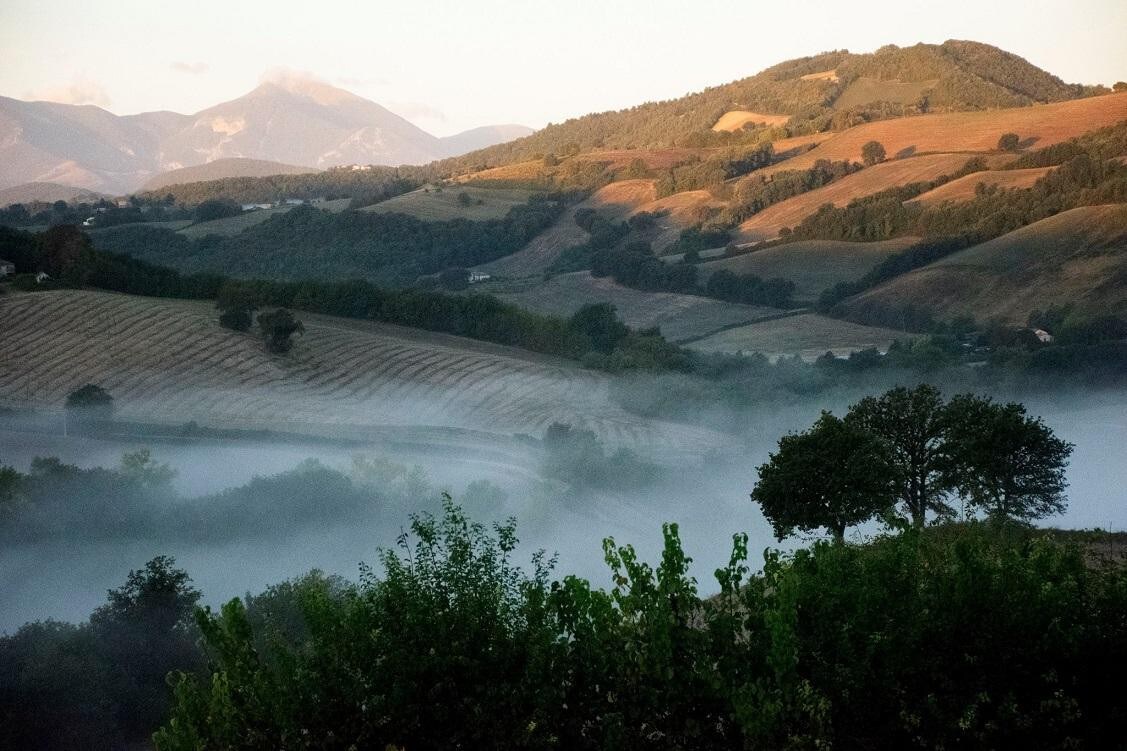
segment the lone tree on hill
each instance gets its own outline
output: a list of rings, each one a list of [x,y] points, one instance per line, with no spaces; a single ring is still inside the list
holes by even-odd
[[[231,285],[224,285],[218,293],[216,306],[221,311],[219,319],[220,325],[229,329],[242,332],[249,330],[253,322],[252,314],[257,310],[257,303],[247,291],[240,287]]]
[[[922,384],[913,389],[895,388],[878,397],[867,397],[851,407],[845,419],[883,440],[889,449],[897,493],[917,528],[924,526],[928,510],[946,515],[952,510],[944,501],[951,489],[945,473],[947,423],[944,403],[941,394],[934,386]]]
[[[782,540],[795,530],[812,531],[823,527],[829,529],[836,543],[843,543],[845,527],[869,520],[892,507],[896,498],[895,470],[887,448],[881,440],[860,426],[824,412],[812,428],[803,433],[788,435],[780,439],[778,451],[770,456],[769,461],[758,468],[759,479],[751,495],[752,499],[760,504],[778,539]]]
[[[864,144],[861,151],[863,161],[866,166],[871,166],[886,160],[886,150],[880,142],[873,140]]]
[[[287,353],[293,347],[292,335],[304,333],[304,327],[300,320],[295,319],[290,311],[281,308],[274,311],[259,314],[257,320],[268,350],[273,353],[282,354]]]
[[[1117,81],[1113,86],[1113,91],[1118,92],[1127,92],[1127,82],[1123,81]]]
[[[81,421],[109,421],[113,415],[113,399],[111,395],[99,386],[87,383],[69,394],[66,400],[66,411],[75,419]]]
[[[1017,133],[1009,132],[1004,134],[999,138],[998,145],[998,149],[1000,150],[1013,152],[1018,150],[1020,146],[1020,139]]]
[[[1067,484],[1065,473],[1073,445],[1056,437],[1051,429],[1039,419],[1028,417],[1024,406],[1016,403],[1000,404],[988,399],[968,394],[954,397],[947,406],[947,482],[965,496],[971,507],[980,509],[993,518],[1030,520],[1062,512],[1066,509],[1065,491]]]

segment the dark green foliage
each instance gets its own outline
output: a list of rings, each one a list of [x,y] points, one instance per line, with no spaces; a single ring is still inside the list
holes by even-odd
[[[840,161],[817,160],[814,166],[806,170],[785,170],[772,174],[769,178],[754,174],[736,183],[732,201],[723,216],[725,223],[734,225],[742,222],[771,205],[823,186],[835,180],[853,173],[861,168],[860,164]]]
[[[216,306],[221,312],[219,319],[220,324],[226,328],[242,332],[249,330],[253,322],[253,314],[257,309],[257,304],[245,288],[228,284],[220,288],[217,295]]]
[[[282,307],[274,311],[258,314],[257,321],[268,351],[277,354],[283,354],[289,352],[293,345],[292,337],[296,334],[304,334],[304,327],[301,321],[294,318],[291,312]]]
[[[928,511],[944,515],[952,510],[944,501],[951,489],[944,476],[948,458],[947,431],[948,427],[947,412],[939,390],[929,384],[922,384],[910,389],[901,386],[878,396],[867,397],[850,407],[845,419],[858,425],[884,442],[890,451],[889,457],[898,496],[916,527],[923,527]]]
[[[88,383],[68,394],[66,401],[66,409],[76,420],[97,422],[109,420],[113,417],[113,399],[111,395],[98,385]]]
[[[998,149],[1004,151],[1017,151],[1020,147],[1020,137],[1015,133],[1009,132],[1004,134],[999,138],[998,145]]]
[[[165,679],[170,670],[191,671],[202,665],[193,622],[193,610],[200,596],[171,557],[157,556],[140,571],[131,571],[124,586],[108,593],[108,602],[93,613],[88,624],[76,626],[49,621],[27,624],[10,636],[0,636],[0,745],[6,748],[69,749],[112,749],[142,743],[166,717],[173,697]]]
[[[630,450],[621,448],[608,455],[603,445],[593,431],[577,429],[568,424],[554,423],[546,430],[543,441],[546,455],[541,469],[544,476],[561,480],[574,487],[633,489],[657,483],[662,471],[658,466],[644,462]]]
[[[749,574],[747,536],[736,535],[729,564],[715,572],[718,595],[701,597],[676,525],[665,525],[662,559],[651,567],[630,546],[604,541],[612,587],[607,591],[571,575],[549,585],[550,566],[538,555],[527,570],[512,561],[516,538],[512,524],[498,525],[492,535],[448,502],[442,517],[417,516],[396,550],[382,552],[383,575],[367,572],[355,587],[314,577],[199,615],[211,677],[180,676],[171,718],[154,738],[160,751],[206,748],[744,748],[1114,748],[1127,713],[1123,698],[1105,679],[1127,670],[1127,576],[1123,569],[1087,566],[1083,551],[1036,532],[971,523],[881,537],[864,546],[818,544],[789,556],[767,551],[762,573]]]
[[[153,193],[143,193],[138,196],[141,201],[196,206],[206,201],[221,200],[241,204],[264,203],[293,199],[310,200],[320,198],[351,198],[361,206],[370,205],[417,188],[432,178],[432,173],[425,168],[369,166],[362,170],[353,170],[349,167],[335,168],[313,173],[256,177],[238,177],[166,186]]]
[[[895,500],[894,470],[888,446],[873,433],[824,411],[818,421],[806,432],[784,436],[779,442],[778,451],[771,454],[769,461],[758,468],[758,480],[750,497],[759,504],[780,541],[797,530],[809,532],[822,528],[829,529],[838,543],[843,541],[845,528],[872,519],[890,508]]]
[[[862,155],[863,163],[867,166],[871,166],[884,161],[886,158],[886,152],[882,144],[876,141],[869,141],[862,146]]]
[[[512,208],[504,218],[479,221],[460,219],[432,222],[397,213],[349,211],[334,214],[305,204],[274,216],[232,237],[207,236],[194,240],[168,230],[143,227],[121,227],[98,235],[98,247],[191,272],[212,272],[235,276],[264,276],[277,279],[320,279],[367,278],[410,284],[416,277],[456,266],[469,267],[514,253],[556,220],[571,197],[558,195],[532,197],[528,203]]]
[[[963,494],[970,506],[999,519],[1038,519],[1064,510],[1067,503],[1064,493],[1067,484],[1065,472],[1073,445],[1056,437],[1040,419],[1027,417],[1024,405],[1015,403],[1001,404],[979,397],[960,395],[952,399],[947,409],[948,482]]]
[[[749,274],[740,275],[725,269],[713,273],[709,278],[705,290],[708,296],[739,303],[768,306],[784,309],[793,307],[793,295],[795,288],[794,282],[778,278],[765,280],[757,276]]]
[[[594,351],[609,354],[624,340],[629,336],[630,330],[617,318],[615,306],[608,303],[586,304],[572,316],[569,322],[569,327],[585,336]]]
[[[229,199],[208,199],[198,204],[194,211],[194,218],[199,222],[211,221],[240,215],[242,210],[240,205]]]

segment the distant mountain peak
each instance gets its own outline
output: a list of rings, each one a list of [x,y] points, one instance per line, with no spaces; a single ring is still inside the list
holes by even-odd
[[[285,69],[276,69],[264,75],[258,88],[251,92],[252,96],[256,92],[271,93],[279,89],[288,93],[310,99],[319,104],[327,106],[333,106],[348,102],[367,101],[362,98],[346,90],[334,86],[310,73]]]

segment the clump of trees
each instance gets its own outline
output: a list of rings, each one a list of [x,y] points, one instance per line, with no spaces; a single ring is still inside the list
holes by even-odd
[[[958,395],[945,404],[936,388],[926,384],[910,389],[900,387],[853,405],[843,419],[825,412],[809,431],[781,438],[778,450],[759,469],[759,480],[752,494],[781,539],[794,530],[829,529],[836,541],[842,542],[845,528],[885,514],[899,501],[915,527],[924,527],[928,511],[949,519],[954,510],[948,501],[954,496],[961,497],[966,513],[980,511],[992,519],[1024,521],[1062,512],[1065,507],[1066,469],[1073,446],[1057,437],[1041,420],[1027,416],[1024,406],[1016,403],[1000,404],[972,394]]]
[[[1016,151],[1020,148],[1020,138],[1017,133],[1007,132],[1000,137],[998,143],[998,150],[1013,152]]]
[[[87,383],[68,394],[65,405],[69,417],[77,424],[92,423],[103,423],[113,419],[114,401],[112,396],[104,389],[98,385]]]
[[[871,166],[886,160],[886,153],[885,149],[881,143],[874,140],[865,143],[862,147],[861,151],[863,163],[867,166]]]
[[[305,329],[303,323],[295,318],[291,312],[283,307],[276,310],[262,313],[257,316],[257,322],[267,350],[276,354],[284,354],[290,351],[293,345],[293,336],[303,334]]]

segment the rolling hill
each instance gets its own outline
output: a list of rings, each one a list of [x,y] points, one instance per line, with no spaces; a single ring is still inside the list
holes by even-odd
[[[60,409],[68,393],[84,382],[100,383],[115,399],[115,414],[123,419],[178,424],[193,420],[207,426],[273,429],[309,434],[365,435],[364,431],[391,425],[415,425],[540,435],[554,421],[588,427],[613,444],[662,447],[711,441],[709,432],[649,422],[626,413],[609,401],[607,378],[560,361],[497,345],[387,325],[301,313],[306,330],[286,357],[267,354],[258,336],[233,332],[218,326],[213,304],[80,291],[56,291],[0,296],[0,317],[5,323],[5,336],[0,339],[0,403]]]
[[[917,203],[927,206],[939,205],[945,201],[958,202],[973,199],[979,185],[1009,189],[1030,187],[1039,179],[1051,171],[1052,167],[1036,167],[1035,168],[1004,170],[990,170],[969,174],[946,183],[913,199],[907,203]]]
[[[264,160],[240,158],[222,158],[199,165],[175,169],[164,172],[145,182],[141,189],[145,191],[155,191],[173,185],[236,177],[260,177],[274,175],[311,173],[317,171],[310,168]]]
[[[859,350],[874,348],[884,352],[893,341],[910,339],[912,334],[887,328],[861,325],[814,314],[807,313],[761,321],[727,329],[707,337],[688,343],[687,347],[700,352],[738,354],[761,353],[773,360],[783,356],[796,356],[808,362],[815,360],[827,352],[842,357]]]
[[[1090,311],[1127,315],[1127,203],[1084,207],[1066,211],[952,255],[876,287],[842,303],[846,314],[861,315],[874,306],[895,307],[909,304],[924,309],[943,319],[967,313],[980,321],[996,319],[1023,326],[1030,312],[1068,304]]]
[[[17,203],[29,203],[40,202],[49,203],[59,200],[70,202],[95,202],[108,196],[104,194],[63,184],[38,182],[19,185],[8,188],[0,189],[0,207],[5,207]]]
[[[741,111],[791,117],[787,124],[799,134],[847,127],[869,119],[927,112],[954,112],[1016,107],[1073,99],[1108,91],[1103,88],[1068,84],[1019,57],[992,46],[971,41],[951,40],[939,45],[923,44],[902,48],[890,44],[872,53],[856,54],[840,50],[782,62],[752,76],[675,99],[641,104],[627,109],[590,114],[548,126],[527,137],[474,152],[446,162],[444,169],[451,175],[533,159],[539,154],[563,153],[569,144],[577,144],[581,150],[668,148],[709,132],[727,113]]]

